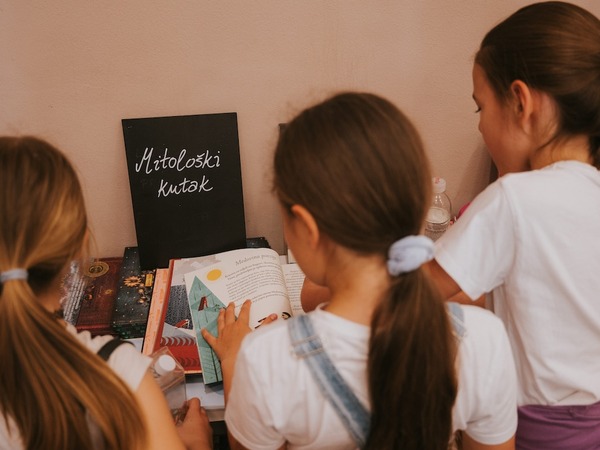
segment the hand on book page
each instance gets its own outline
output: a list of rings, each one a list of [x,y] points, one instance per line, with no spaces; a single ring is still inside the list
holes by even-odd
[[[246,300],[242,306],[239,314],[236,320],[235,315],[235,303],[231,302],[226,308],[220,310],[217,322],[217,329],[215,334],[207,328],[202,328],[201,332],[204,339],[211,347],[217,355],[222,365],[230,359],[234,361],[239,350],[243,338],[252,331],[249,325],[250,310],[252,303],[250,300]],[[277,320],[277,314],[273,313],[263,319],[260,326],[264,326]]]
[[[218,357],[222,373],[223,385],[225,393],[225,399],[227,399],[228,391],[233,374],[236,358],[240,348],[242,341],[246,335],[253,331],[249,324],[252,301],[246,300],[243,304],[238,315],[237,320],[235,314],[235,303],[231,302],[226,308],[220,310],[217,320],[217,334],[213,334],[206,328],[200,329],[203,340],[208,343]],[[272,313],[263,319],[259,326],[262,327],[277,320],[277,314]]]

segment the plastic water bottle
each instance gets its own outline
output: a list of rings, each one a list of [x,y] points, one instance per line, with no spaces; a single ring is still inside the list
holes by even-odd
[[[151,355],[153,361],[151,367],[154,377],[164,394],[176,424],[180,423],[184,418],[187,411],[187,398],[186,391],[185,372],[182,366],[173,356],[167,347],[162,347]]]
[[[451,202],[445,191],[446,191],[446,182],[443,178],[437,177],[433,177],[433,200],[428,211],[425,222],[425,235],[435,241],[445,232],[449,225],[452,214]]]

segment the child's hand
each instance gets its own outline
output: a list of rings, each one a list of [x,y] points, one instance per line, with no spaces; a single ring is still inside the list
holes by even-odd
[[[218,336],[213,336],[208,330],[203,328],[201,331],[202,336],[212,348],[220,360],[223,371],[233,370],[234,362],[241,345],[243,338],[252,331],[249,325],[249,319],[251,304],[251,300],[246,300],[242,306],[237,320],[234,313],[235,305],[232,301],[226,308],[219,311],[219,315],[217,319],[217,326]],[[277,319],[277,315],[272,314],[262,321],[261,326],[265,325],[272,322]]]
[[[178,433],[180,438],[188,450],[212,450],[213,436],[212,428],[209,422],[206,411],[201,406],[198,398],[191,398],[187,403],[188,409],[184,420],[177,428]]]
[[[246,300],[242,306],[237,320],[234,313],[235,305],[232,301],[226,308],[220,310],[217,320],[217,324],[218,336],[214,336],[206,329],[201,330],[202,336],[216,353],[222,365],[227,363],[228,360],[234,360],[238,352],[243,338],[252,331],[249,325],[249,315],[251,304],[251,300]]]

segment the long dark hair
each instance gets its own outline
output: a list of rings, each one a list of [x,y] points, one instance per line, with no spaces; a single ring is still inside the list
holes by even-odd
[[[520,9],[489,31],[483,40],[474,61],[481,66],[497,96],[501,99],[509,99],[511,82],[521,80],[532,88],[549,94],[557,104],[559,120],[556,138],[579,134],[589,135],[590,154],[595,165],[600,169],[600,20],[584,8],[564,2],[553,1],[533,4]]]
[[[302,112],[286,126],[277,145],[274,164],[274,189],[285,208],[299,203],[311,212],[323,232],[338,244],[363,254],[379,254],[386,259],[389,248],[399,238],[420,233],[431,191],[431,179],[428,162],[419,135],[407,117],[390,102],[373,94],[361,93],[341,93]],[[376,309],[372,319],[368,361],[368,379],[372,410],[371,427],[367,448],[438,449],[448,447],[452,429],[452,408],[456,397],[457,385],[454,361],[456,347],[443,300],[423,269],[419,269],[390,279],[391,286],[385,298]]]

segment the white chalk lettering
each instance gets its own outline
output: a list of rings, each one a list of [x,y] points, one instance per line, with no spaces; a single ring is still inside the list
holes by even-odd
[[[173,156],[169,155],[169,149],[165,148],[163,154],[153,159],[153,147],[146,147],[142,159],[134,166],[137,173],[143,169],[146,174],[169,169],[181,172],[187,169],[211,169],[220,167],[220,151],[213,153],[209,150],[193,155],[188,156],[188,152],[185,148],[181,150],[177,156]]]
[[[184,178],[184,180],[177,184],[171,183],[161,178],[160,186],[158,190],[158,198],[162,197],[166,197],[170,195],[177,195],[186,193],[203,192],[209,192],[214,188],[209,185],[209,180],[204,174],[201,181],[201,182]]]
[[[141,161],[135,165],[135,170],[138,174],[142,168],[142,167],[145,163],[146,168],[144,173],[149,174],[153,171],[150,168],[150,164],[152,156],[153,148],[150,148],[146,147]]]

